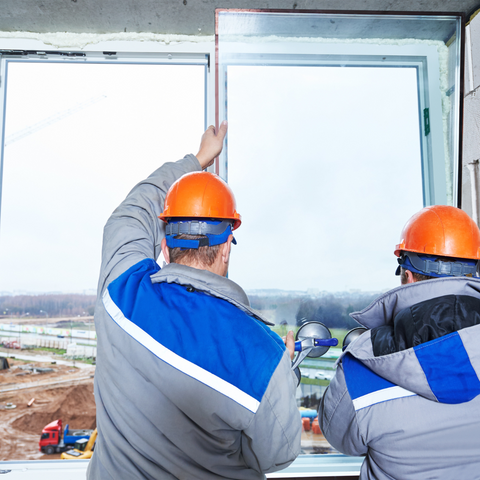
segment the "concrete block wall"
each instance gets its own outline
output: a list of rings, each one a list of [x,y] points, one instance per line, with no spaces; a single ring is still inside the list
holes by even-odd
[[[66,355],[69,357],[90,357],[88,358],[96,357],[97,353],[97,348],[92,346],[87,346],[72,344],[68,344]]]
[[[67,349],[69,341],[64,340],[60,340],[48,338],[37,337],[30,340],[22,340],[22,344],[35,345],[39,347],[53,348],[60,349]]]

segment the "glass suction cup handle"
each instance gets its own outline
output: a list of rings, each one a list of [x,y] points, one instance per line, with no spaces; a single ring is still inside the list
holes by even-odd
[[[330,347],[338,345],[338,341],[336,338],[332,338],[330,330],[325,325],[320,322],[314,321],[310,321],[304,322],[297,332],[295,346],[295,351],[298,352],[292,364],[292,369],[294,369],[307,357],[316,358],[322,356],[328,351]]]
[[[307,347],[311,347],[326,346],[330,347],[338,345],[338,338],[319,339],[317,338],[313,339],[309,338],[305,338],[305,339],[295,342],[295,351],[300,352]],[[313,341],[313,345],[311,345],[309,341]]]

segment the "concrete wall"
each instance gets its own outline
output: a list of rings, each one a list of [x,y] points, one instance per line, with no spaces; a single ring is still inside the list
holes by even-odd
[[[480,207],[480,177],[479,173],[480,147],[480,15],[475,15],[466,28],[465,69],[464,106],[464,119],[462,181],[462,207],[478,224]]]

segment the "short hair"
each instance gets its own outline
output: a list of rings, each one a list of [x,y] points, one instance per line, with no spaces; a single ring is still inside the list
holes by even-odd
[[[171,248],[173,247],[168,247],[169,254],[171,263],[185,264],[186,265],[197,263],[208,268],[213,265],[220,249],[221,245],[215,245],[213,246],[203,246],[196,249],[183,249],[179,247]],[[204,238],[208,238],[204,235],[197,235],[181,234],[175,237],[176,239],[189,240],[196,240]]]
[[[411,272],[413,271],[409,270],[412,274],[413,278],[417,281],[422,281],[436,278],[438,277],[427,276],[429,275],[420,274],[416,272]],[[405,272],[409,269],[405,269],[402,265],[401,270],[401,284],[404,285],[407,283],[407,277]]]

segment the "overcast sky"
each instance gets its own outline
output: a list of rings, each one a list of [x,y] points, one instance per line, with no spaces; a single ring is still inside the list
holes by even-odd
[[[400,280],[393,275],[397,264],[393,252],[403,226],[411,215],[423,207],[421,177],[416,71],[412,68],[256,67],[230,67],[228,74],[228,116],[230,127],[228,142],[229,182],[238,198],[239,210],[246,220],[237,233],[239,244],[233,253],[231,269],[232,278],[249,288],[270,288],[339,291],[354,289],[382,291],[398,285]]]
[[[204,126],[204,83],[205,71],[203,66],[111,65],[10,63],[8,71],[6,137],[46,119],[100,97],[99,101],[5,147],[0,235],[0,291],[17,291],[38,292],[95,290],[98,280],[103,226],[111,213],[133,186],[166,161],[176,160],[188,153],[196,153]]]
[[[416,72],[412,69],[289,67],[235,67],[229,69],[228,102],[229,135],[228,140],[229,181],[235,193],[244,224],[235,232],[240,244],[233,247],[230,277],[246,289],[275,288],[290,290],[383,290],[396,286],[394,249],[405,221],[422,206]],[[102,228],[109,215],[134,185],[162,163],[180,158],[186,153],[196,153],[204,125],[204,67],[140,66],[65,64],[10,64],[8,72],[6,138],[63,111],[64,118],[7,145],[5,150],[0,231],[0,293],[94,291],[99,271]],[[82,104],[80,111],[68,111]]]

